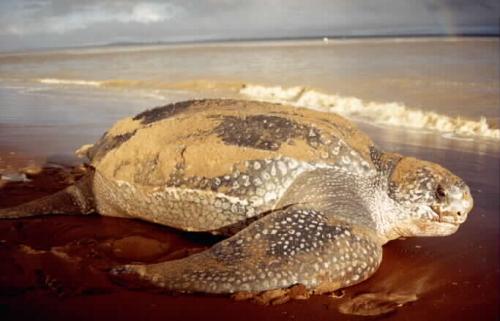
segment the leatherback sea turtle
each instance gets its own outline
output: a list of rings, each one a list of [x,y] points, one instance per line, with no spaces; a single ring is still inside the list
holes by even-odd
[[[93,213],[114,217],[137,218],[183,230],[222,233],[231,236],[205,251],[182,259],[155,264],[119,266],[112,270],[113,274],[131,273],[158,286],[177,291],[218,293],[255,292],[288,288],[298,284],[315,293],[323,293],[360,282],[374,273],[382,260],[382,244],[399,237],[448,235],[454,233],[472,208],[473,202],[468,186],[461,179],[439,165],[398,154],[381,152],[367,136],[356,129],[354,125],[338,115],[270,103],[214,99],[182,102],[156,108],[119,121],[95,144],[81,149],[90,161],[91,169],[84,179],[54,195],[12,208],[0,210],[0,218],[13,218],[44,214]]]

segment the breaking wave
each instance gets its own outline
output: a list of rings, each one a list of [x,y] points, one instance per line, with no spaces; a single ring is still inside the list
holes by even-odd
[[[346,117],[381,125],[387,125],[408,128],[441,132],[444,137],[463,139],[478,137],[500,140],[500,129],[493,127],[484,116],[477,120],[473,120],[449,116],[430,111],[410,108],[401,103],[389,102],[368,102],[358,98],[324,93],[314,89],[300,86],[292,87],[268,86],[232,81],[204,80],[195,80],[179,82],[168,82],[152,80],[133,80],[127,79],[93,80],[43,78],[35,80],[42,84],[69,86],[80,86],[116,89],[135,89],[144,91],[158,98],[166,98],[167,93],[164,95],[160,94],[162,90],[179,91],[217,92],[217,96],[223,96],[229,93],[233,95],[238,94],[253,100],[285,103],[296,106],[327,112],[334,112]]]
[[[249,98],[256,100],[285,103],[300,107],[321,111],[334,112],[347,117],[371,122],[377,124],[436,131],[445,133],[445,137],[450,137],[450,133],[454,137],[462,138],[475,136],[493,139],[500,139],[500,129],[492,128],[485,117],[481,117],[479,121],[444,115],[435,112],[409,108],[402,103],[390,103],[366,102],[358,98],[327,94],[301,86],[285,88],[278,86],[246,85],[239,92]]]

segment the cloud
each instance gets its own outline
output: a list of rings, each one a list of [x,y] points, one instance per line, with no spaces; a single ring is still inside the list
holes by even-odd
[[[7,19],[6,26],[3,26],[4,33],[18,35],[52,33],[61,34],[90,27],[99,24],[121,23],[122,24],[134,23],[147,25],[166,21],[182,14],[183,8],[178,5],[167,2],[143,2],[135,3],[123,2],[119,3],[114,1],[89,3],[67,7],[55,7],[56,3],[47,1],[32,1],[24,4],[23,8],[13,8],[14,16],[6,16],[1,19]]]
[[[102,44],[119,41],[139,41],[143,42],[166,41],[186,41],[280,37],[381,35],[441,34],[445,35],[465,33],[499,34],[498,15],[500,4],[499,0],[371,0],[246,0],[242,1],[232,0],[0,0],[0,50],[7,50],[45,47]]]

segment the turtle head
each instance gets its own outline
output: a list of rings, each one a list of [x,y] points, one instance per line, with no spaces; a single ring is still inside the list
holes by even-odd
[[[409,157],[403,157],[396,165],[389,178],[389,196],[400,205],[404,212],[402,220],[398,220],[395,228],[400,236],[441,236],[453,234],[465,220],[473,205],[473,200],[469,188],[463,180],[441,166],[437,164]]]

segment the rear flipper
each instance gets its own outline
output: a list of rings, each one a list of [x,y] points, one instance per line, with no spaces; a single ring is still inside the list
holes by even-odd
[[[272,213],[249,226],[232,237],[220,242],[204,252],[178,260],[149,265],[128,265],[116,267],[112,271],[113,275],[132,274],[157,286],[172,290],[188,292],[231,293],[243,291],[258,292],[281,288],[287,288],[297,284],[303,284],[308,290],[318,293],[330,292],[336,289],[360,282],[370,276],[379,266],[382,256],[381,243],[372,232],[330,219],[321,212],[304,207],[293,206]]]
[[[73,185],[51,195],[26,203],[13,207],[0,209],[0,219],[9,219],[52,214],[88,214],[95,211],[95,204],[91,186],[93,174],[90,170],[86,175]]]

